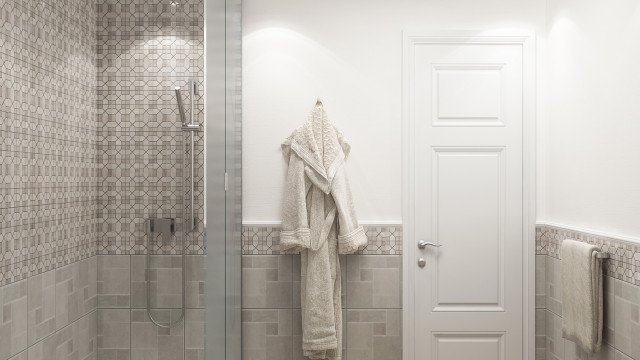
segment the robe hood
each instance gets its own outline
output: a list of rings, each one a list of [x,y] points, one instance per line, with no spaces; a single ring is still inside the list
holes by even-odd
[[[341,133],[330,123],[322,106],[316,106],[310,114],[307,122],[302,126],[294,131],[282,144],[282,150],[287,162],[293,150],[305,163],[305,173],[312,182],[326,194],[331,192],[333,180],[338,170],[342,166],[350,151],[350,146]]]

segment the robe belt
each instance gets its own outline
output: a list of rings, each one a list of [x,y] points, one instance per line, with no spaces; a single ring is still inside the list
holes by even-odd
[[[325,217],[320,235],[318,239],[311,239],[310,249],[314,251],[318,251],[328,240],[329,234],[330,231],[336,216],[337,208],[334,206]]]

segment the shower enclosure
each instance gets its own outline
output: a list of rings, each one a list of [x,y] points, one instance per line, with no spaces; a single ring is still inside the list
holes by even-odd
[[[0,2],[0,308],[0,360],[50,359],[149,360],[240,360],[241,155],[240,0],[10,0]]]
[[[115,261],[126,261],[122,256],[129,257],[131,278],[130,325],[130,358],[175,359],[239,359],[239,313],[240,203],[239,180],[240,142],[239,85],[239,5],[228,1],[180,0],[117,0],[98,4],[98,115],[100,140],[101,168],[110,170],[99,187],[106,196],[101,233],[107,253],[99,259],[98,278]],[[126,318],[126,309],[108,307],[98,317],[98,335],[107,330],[114,318]],[[112,169],[123,169],[115,177]],[[105,357],[114,354],[105,348]]]

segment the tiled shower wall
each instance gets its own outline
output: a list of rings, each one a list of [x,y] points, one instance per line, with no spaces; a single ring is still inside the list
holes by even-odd
[[[343,335],[343,359],[354,360],[400,360],[402,356],[402,336],[401,332],[402,308],[402,226],[365,226],[369,244],[354,255],[341,256],[340,261],[342,273]],[[248,226],[243,227],[242,246],[242,282],[243,360],[303,360],[301,345],[300,277],[300,255],[283,255],[279,249],[279,227]]]
[[[145,311],[147,294],[145,278],[146,253],[151,252],[151,302],[154,318],[163,323],[176,320],[180,317],[182,272],[181,255],[183,207],[188,208],[189,189],[183,186],[189,179],[188,162],[183,155],[190,157],[190,141],[181,130],[181,125],[174,88],[181,87],[188,120],[190,114],[187,81],[194,78],[201,88],[204,75],[204,0],[190,0],[175,2],[155,0],[99,0],[97,6],[98,124],[99,188],[98,293],[98,359],[105,360],[153,359],[158,360],[204,359],[204,279],[203,192],[204,148],[202,133],[197,134],[195,142],[195,206],[197,230],[187,238],[186,276],[187,280],[186,321],[170,329],[158,328],[149,321]],[[176,218],[178,231],[169,240],[158,237],[149,242],[145,226],[146,218]],[[203,99],[201,91],[196,98],[196,122],[203,124]]]
[[[627,242],[618,239],[599,236],[587,233],[549,226],[538,226],[536,237],[536,358],[550,360],[585,360],[590,359],[613,360],[640,360],[640,244]],[[608,252],[612,257],[604,262],[604,341],[603,348],[599,353],[589,356],[577,347],[574,343],[562,338],[562,294],[560,245],[564,239],[573,239],[598,245],[602,251]]]
[[[95,40],[96,8],[93,1],[77,0],[10,1],[0,1],[0,137],[0,309],[0,359],[92,359],[96,353],[96,304],[97,174],[97,130],[95,106],[96,70]]]

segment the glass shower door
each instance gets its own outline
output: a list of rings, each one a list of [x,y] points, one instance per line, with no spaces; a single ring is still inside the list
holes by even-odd
[[[207,0],[205,8],[205,19],[206,59],[205,63],[206,131],[206,234],[207,244],[206,267],[206,327],[205,360],[241,360],[241,222],[242,217],[241,156],[241,0]]]

